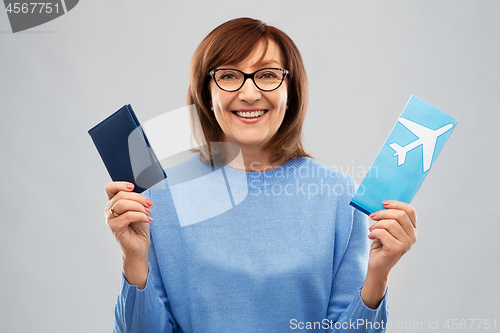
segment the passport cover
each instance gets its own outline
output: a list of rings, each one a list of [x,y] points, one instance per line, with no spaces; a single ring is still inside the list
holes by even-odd
[[[105,165],[107,170],[113,181],[127,181],[135,184],[134,192],[140,193],[154,185],[167,177],[152,148],[130,104],[126,105],[88,131]]]
[[[431,167],[456,125],[457,120],[417,97],[412,95],[403,111],[358,189],[350,204],[367,215],[383,209],[382,200],[395,200],[410,203],[426,176]]]

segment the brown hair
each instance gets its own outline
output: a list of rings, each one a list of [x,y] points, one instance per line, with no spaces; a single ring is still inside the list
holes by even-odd
[[[241,62],[249,56],[259,43],[264,42],[264,51],[262,59],[267,51],[269,40],[273,40],[282,51],[285,68],[290,72],[287,78],[288,107],[281,125],[278,130],[265,146],[264,149],[271,152],[272,163],[282,160],[284,162],[296,157],[312,157],[304,151],[302,143],[302,128],[307,106],[308,96],[307,78],[300,53],[297,47],[290,37],[280,30],[253,18],[238,18],[226,22],[217,27],[207,35],[197,48],[192,58],[190,66],[190,84],[187,97],[188,105],[194,104],[191,117],[192,123],[192,135],[200,147],[200,157],[203,162],[208,163],[213,159],[216,147],[222,146],[210,144],[223,141],[224,134],[217,121],[211,107],[210,80],[209,71],[224,64]],[[195,125],[192,120],[196,119],[200,121]]]

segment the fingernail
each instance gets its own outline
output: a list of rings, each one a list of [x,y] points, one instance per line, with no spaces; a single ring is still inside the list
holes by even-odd
[[[153,204],[153,202],[151,200],[147,199],[146,202],[148,206],[152,206]]]
[[[371,231],[373,227],[373,225],[371,225],[368,229]]]
[[[128,184],[126,185],[127,189],[133,189],[134,187],[134,185],[132,184]]]
[[[148,216],[147,215],[147,218],[150,222],[154,219],[152,217]]]
[[[145,210],[147,213],[148,215],[151,211],[151,209],[150,209],[146,207]]]
[[[376,213],[372,213],[368,216],[373,219],[376,215]]]
[[[385,205],[389,205],[390,203],[390,201],[383,201],[382,203],[385,207]]]

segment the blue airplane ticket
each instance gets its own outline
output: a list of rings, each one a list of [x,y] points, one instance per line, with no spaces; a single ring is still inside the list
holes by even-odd
[[[350,204],[366,214],[385,209],[381,201],[388,200],[395,200],[410,203],[457,123],[456,119],[452,117],[417,97],[412,95],[410,99],[358,189]]]

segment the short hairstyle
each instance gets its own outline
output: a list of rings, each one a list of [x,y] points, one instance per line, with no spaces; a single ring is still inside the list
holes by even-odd
[[[289,71],[287,78],[287,108],[282,124],[263,149],[270,152],[272,163],[282,160],[285,162],[292,158],[299,157],[312,157],[304,151],[302,141],[302,129],[307,107],[308,97],[308,90],[307,77],[299,50],[290,37],[280,30],[255,19],[245,17],[233,19],[218,26],[206,36],[195,51],[190,64],[190,84],[187,96],[188,105],[194,104],[195,108],[191,108],[193,113],[191,117],[192,123],[192,135],[200,148],[200,159],[206,163],[212,162],[217,145],[210,144],[223,141],[224,134],[216,119],[211,107],[210,77],[208,72],[219,66],[230,63],[240,63],[248,57],[260,43],[264,42],[264,51],[261,60],[267,52],[269,40],[274,41],[282,52],[284,68]],[[198,126],[193,126],[193,119],[196,115],[199,120]]]

